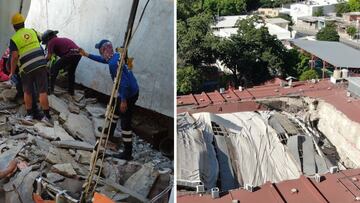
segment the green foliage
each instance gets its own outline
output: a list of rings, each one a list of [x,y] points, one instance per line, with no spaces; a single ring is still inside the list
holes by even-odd
[[[319,74],[315,71],[317,70],[311,69],[309,70],[308,70],[302,73],[300,77],[301,82],[302,81],[314,79],[318,79],[319,78]]]
[[[240,20],[237,24],[239,26],[238,33],[239,34],[233,35],[229,38],[221,40],[218,46],[219,58],[227,68],[229,68],[233,74],[233,79],[235,86],[242,85],[248,86],[261,83],[275,76],[283,76],[285,73],[284,65],[285,67],[286,50],[282,43],[269,33],[266,27],[256,28],[254,24],[259,19],[255,17],[249,19]]]
[[[352,37],[353,39],[355,35],[356,35],[357,31],[357,29],[353,26],[349,26],[351,27],[348,27],[346,31],[348,35]]]
[[[201,76],[198,70],[194,69],[192,66],[188,66],[188,67],[179,68],[178,66],[177,71],[177,90],[178,94],[186,94],[192,92],[194,92],[198,90],[201,84],[201,79],[200,81]]]
[[[247,0],[220,0],[222,1],[216,0],[205,0],[204,5],[207,8],[215,15],[219,14],[219,15],[223,16],[224,15],[234,15],[245,14],[247,11]]]
[[[286,68],[285,73],[286,71],[287,76],[292,76],[297,78],[305,71],[309,69],[309,64],[310,56],[307,55],[298,51],[297,49],[290,49],[287,53],[286,59],[285,64],[286,62]]]
[[[360,0],[349,0],[348,3],[349,7],[351,11],[360,11]]]
[[[260,0],[261,7],[266,8],[271,8],[280,7],[284,4],[295,2],[297,1],[295,0]]]
[[[177,25],[177,47],[178,55],[185,64],[190,64],[196,67],[200,66],[204,64],[210,64],[215,62],[216,55],[215,57],[216,52],[213,47],[216,42],[216,37],[212,33],[210,26],[213,21],[211,14],[204,12],[189,18],[185,21],[178,20]]]
[[[290,15],[288,14],[281,13],[276,17],[282,18],[290,22],[289,25],[289,26],[293,26],[294,24],[292,19]]]
[[[318,7],[314,13],[314,16],[324,16],[324,11],[323,7],[319,7],[319,9]]]
[[[340,3],[335,6],[336,15],[339,17],[341,17],[343,13],[346,13],[351,11],[350,8],[349,4],[347,3]]]
[[[322,41],[339,41],[340,36],[339,35],[336,29],[336,27],[335,25],[331,23],[327,23],[325,27],[320,30],[316,35],[316,39]]]

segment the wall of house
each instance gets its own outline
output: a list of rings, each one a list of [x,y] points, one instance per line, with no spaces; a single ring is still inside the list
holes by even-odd
[[[0,57],[2,54],[8,46],[9,44],[9,40],[14,32],[13,28],[11,24],[11,19],[12,15],[19,11],[20,9],[21,0],[0,0]],[[26,16],[30,6],[30,0],[27,0],[23,2],[23,14]]]
[[[141,23],[132,40],[129,50],[129,55],[135,58],[134,66],[134,72],[140,87],[140,95],[138,103],[139,106],[173,117],[174,79],[174,65],[173,61],[174,57],[174,0],[152,0],[148,5]],[[132,2],[131,0],[63,0],[59,1],[53,0],[32,0],[29,14],[26,22],[26,26],[34,28],[43,33],[47,29],[54,29],[59,31],[58,37],[67,37],[73,40],[79,45],[91,53],[98,53],[94,46],[99,41],[103,39],[108,39],[112,41],[115,47],[122,46]],[[113,84],[108,69],[106,65],[97,63],[86,58],[82,58],[80,62],[79,66],[76,72],[76,81],[85,86],[106,94],[110,94]],[[141,0],[135,25],[146,2],[146,0]]]

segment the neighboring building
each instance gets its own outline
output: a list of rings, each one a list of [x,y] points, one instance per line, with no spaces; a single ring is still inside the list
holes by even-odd
[[[295,27],[295,29],[300,30],[307,30],[316,32],[321,29],[325,27],[327,23],[330,23],[341,24],[345,23],[343,19],[340,17],[323,16],[319,17],[311,16],[305,16],[303,17],[299,17],[297,23]]]
[[[230,37],[232,35],[237,33],[238,29],[235,23],[239,20],[245,19],[252,16],[244,15],[240,15],[238,16],[222,16],[218,17],[216,24],[212,27],[214,35],[219,37],[226,38]],[[296,31],[290,32],[288,28],[289,21],[279,18],[271,18],[265,20],[265,25],[267,27],[270,34],[275,36],[281,41],[285,44],[289,40],[294,38]],[[215,65],[224,73],[231,74],[232,72],[223,65],[221,61],[217,61]],[[264,26],[264,23],[259,23],[255,26],[258,28]]]
[[[289,23],[290,23],[289,21],[282,18],[266,18],[265,21],[267,23],[273,24],[283,28],[287,30],[288,30]]]
[[[344,20],[348,22],[355,22],[360,20],[360,12],[351,12],[347,13],[344,13],[343,16]]]
[[[293,20],[296,25],[297,22],[299,17],[309,16],[313,16],[315,12],[319,10],[319,9],[323,9],[324,16],[325,15],[327,15],[331,13],[335,12],[335,5],[339,3],[338,0],[310,0],[302,2],[291,4],[290,6],[289,13]]]
[[[235,23],[239,20],[245,19],[251,16],[244,15],[240,15],[238,16],[220,16],[217,21],[215,25],[211,27],[214,31],[214,35],[221,37],[229,37],[233,34],[236,34],[238,29]],[[266,19],[265,21],[265,25],[268,29],[270,34],[275,36],[280,40],[288,40],[293,38],[294,34],[292,33],[288,30],[288,26],[289,22],[283,19],[279,18],[273,18],[271,19]],[[259,27],[264,26],[264,24],[260,23],[255,26]]]
[[[256,13],[259,13],[257,14],[262,15],[268,17],[275,17],[279,16],[280,10],[280,8],[259,8]]]

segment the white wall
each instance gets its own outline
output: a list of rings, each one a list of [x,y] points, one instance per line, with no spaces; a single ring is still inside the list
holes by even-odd
[[[130,45],[129,54],[135,58],[134,68],[134,72],[140,87],[140,96],[138,104],[143,107],[173,117],[174,79],[174,55],[174,0],[151,0],[146,10],[142,21]],[[118,46],[122,45],[126,27],[132,3],[130,0],[32,0],[29,14],[25,26],[34,28],[41,32],[47,29],[52,29],[59,30],[59,36],[63,36],[71,38],[80,46],[92,53],[98,53],[93,46],[103,38],[113,41],[114,46]],[[76,81],[88,87],[107,94],[111,91],[112,83],[107,66],[91,61],[87,58],[83,58],[76,72]],[[138,19],[146,0],[141,0],[138,11],[137,19]]]
[[[14,32],[13,28],[11,24],[11,19],[12,15],[19,11],[20,9],[21,0],[0,0],[0,57],[9,45],[9,41],[11,37]],[[24,0],[23,7],[23,14],[26,16],[28,10],[30,5],[30,0]]]

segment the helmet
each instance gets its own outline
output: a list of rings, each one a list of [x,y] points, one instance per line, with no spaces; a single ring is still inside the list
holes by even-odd
[[[47,30],[42,34],[41,41],[42,39],[42,44],[47,44],[52,38],[58,34],[58,31],[48,30]]]
[[[25,18],[22,14],[18,13],[17,13],[13,15],[12,18],[12,25],[17,25],[25,22]]]

